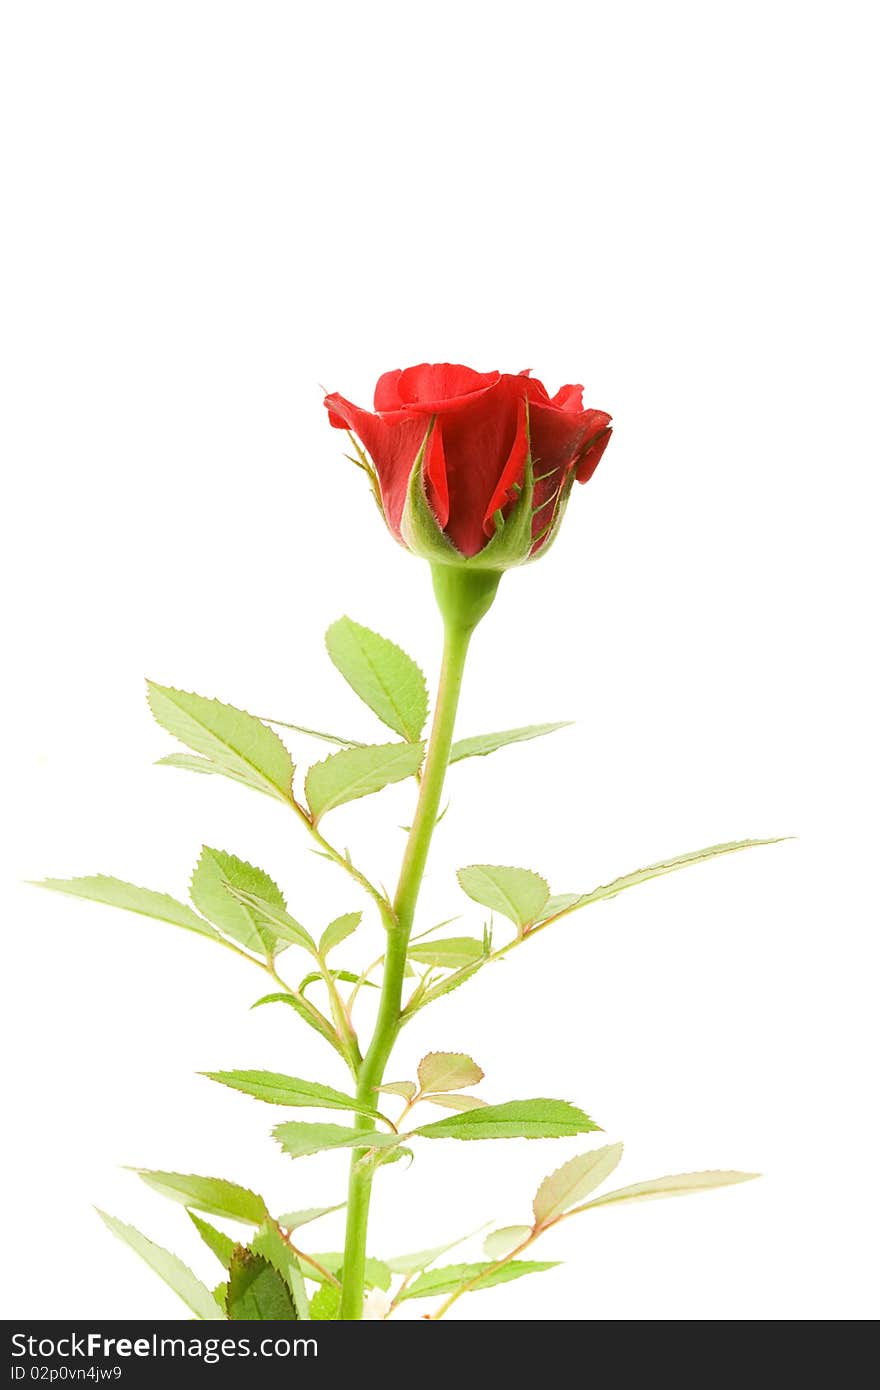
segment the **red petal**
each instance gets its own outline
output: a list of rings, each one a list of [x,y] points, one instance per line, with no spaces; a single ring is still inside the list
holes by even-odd
[[[452,542],[466,557],[479,553],[492,533],[494,513],[509,506],[523,471],[527,450],[524,401],[529,403],[529,429],[536,476],[535,484],[533,534],[538,537],[552,519],[558,493],[573,471],[580,482],[590,479],[610,439],[610,416],[603,411],[582,409],[582,387],[564,385],[551,400],[542,383],[523,372],[518,376],[482,373],[451,364],[425,364],[384,374],[376,385],[376,413],[364,411],[336,393],[325,400],[331,424],[357,434],[376,467],[388,527],[400,538],[400,521],[411,471],[428,426],[427,416],[437,416],[428,441],[425,463],[426,490],[431,507]]]
[[[565,411],[583,411],[583,385],[564,385],[552,398],[552,404]]]
[[[599,459],[592,463],[592,450],[599,445],[597,436],[607,428],[610,417],[602,411],[565,409],[556,404],[533,402],[530,406],[531,447],[535,474],[535,513],[533,521],[533,535],[538,537],[552,520],[557,496],[571,470],[577,468],[579,478],[581,466],[585,464],[590,468],[583,478],[584,482]],[[572,393],[580,388],[562,388]]]
[[[611,417],[603,412],[592,410],[583,411],[565,410],[554,405],[531,402],[530,410],[531,445],[536,477],[558,470],[566,471],[580,458],[585,446],[607,427]]]
[[[445,531],[460,552],[472,557],[486,545],[483,522],[499,481],[509,460],[517,434],[518,418],[524,395],[524,379],[507,376],[501,378],[494,386],[459,403],[458,408],[441,416],[443,442],[449,498],[449,517]]]
[[[441,421],[436,419],[428,441],[424,469],[429,503],[441,529],[445,528],[448,522],[450,509],[449,490],[443,441]]]
[[[557,505],[557,499],[566,478],[569,469],[563,466],[550,470],[539,464],[534,488],[533,505],[532,536],[541,538],[533,547],[533,553],[545,543],[547,536],[543,534],[552,523]]]
[[[333,404],[338,397],[329,395],[324,398],[324,405],[328,412],[329,422],[334,428],[341,429],[348,429],[349,425],[347,419],[335,409]]]
[[[536,401],[549,405],[550,399],[546,389],[541,381],[524,373],[520,373],[517,378],[509,378],[517,381],[521,390],[524,383],[527,400]]]
[[[499,372],[481,374],[463,365],[445,364],[421,364],[403,370],[398,380],[398,390],[402,406],[407,409],[429,414],[438,414],[457,409],[487,391],[500,380]]]
[[[358,437],[375,465],[379,481],[384,513],[390,529],[400,539],[400,521],[405,503],[407,488],[414,461],[425,437],[426,427],[423,417],[405,415],[389,422],[381,416],[361,409],[336,393],[324,398],[331,424],[338,428],[347,428]]]
[[[374,409],[379,412],[399,410],[402,405],[399,389],[399,383],[402,373],[400,368],[383,374],[377,382],[374,393]]]
[[[488,504],[483,520],[483,531],[486,536],[491,537],[495,530],[494,516],[497,510],[502,509],[515,499],[514,485],[522,480],[529,448],[529,439],[526,421],[525,400],[519,404],[516,434],[507,460]]]
[[[584,412],[603,422],[600,426],[598,436],[591,434],[592,441],[578,461],[576,475],[578,483],[586,483],[592,476],[610,440],[612,432],[610,426],[611,417],[604,412],[598,411]]]

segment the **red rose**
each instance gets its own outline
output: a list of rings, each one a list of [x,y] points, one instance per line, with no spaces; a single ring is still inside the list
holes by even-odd
[[[374,412],[363,410],[336,393],[324,399],[332,426],[347,429],[360,440],[375,469],[382,508],[390,531],[404,544],[442,561],[438,545],[444,548],[450,561],[478,556],[489,548],[502,568],[534,556],[553,536],[574,479],[585,483],[592,475],[610,438],[610,416],[603,411],[582,408],[582,386],[565,385],[551,398],[542,383],[524,372],[517,375],[477,372],[463,365],[423,364],[383,374],[374,391]],[[502,557],[499,533],[506,528],[512,536],[517,505],[531,513],[518,518],[516,552],[509,543]],[[427,550],[420,543],[426,521],[441,533]]]

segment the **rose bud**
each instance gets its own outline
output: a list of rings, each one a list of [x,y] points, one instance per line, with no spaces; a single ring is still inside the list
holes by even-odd
[[[336,393],[325,398],[331,424],[354,435],[366,452],[358,461],[369,471],[386,523],[398,542],[435,563],[499,571],[529,560],[545,550],[555,536],[574,481],[585,482],[591,477],[610,438],[610,416],[603,411],[582,408],[582,386],[565,385],[551,398],[543,384],[525,372],[516,375],[478,372],[462,365],[423,364],[383,374],[376,385],[373,412],[361,409]]]

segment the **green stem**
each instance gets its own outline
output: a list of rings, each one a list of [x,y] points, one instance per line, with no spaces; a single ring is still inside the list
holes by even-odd
[[[444,621],[444,651],[434,716],[412,828],[409,835],[393,905],[394,921],[389,929],[381,995],[373,1037],[358,1073],[357,1099],[372,1104],[402,1024],[401,1000],[408,946],[424,871],[439,810],[452,742],[466,658],[472,633],[494,598],[499,575],[437,566],[434,571],[435,591]],[[355,1150],[351,1160],[340,1320],[359,1320],[362,1315],[367,1232],[373,1168],[363,1161],[367,1149]],[[375,1123],[366,1116],[355,1116],[355,1127],[370,1130]]]

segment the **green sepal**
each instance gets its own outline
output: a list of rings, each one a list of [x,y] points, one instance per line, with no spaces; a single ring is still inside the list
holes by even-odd
[[[429,504],[425,485],[424,466],[428,443],[436,421],[432,419],[411,470],[400,527],[404,543],[414,553],[436,565],[451,566],[499,573],[529,560],[533,543],[532,532],[535,479],[531,452],[528,405],[525,401],[527,446],[526,460],[516,500],[507,517],[500,508],[494,514],[494,533],[483,548],[474,556],[466,557],[456,548],[442,530]]]
[[[429,505],[425,488],[424,463],[427,447],[435,422],[432,418],[416,457],[410,474],[405,502],[400,524],[401,535],[405,544],[413,553],[434,563],[459,565],[467,563],[466,559],[445,535]]]
[[[533,531],[532,546],[536,547],[527,559],[533,561],[543,556],[555,541],[577,477],[578,463],[607,435],[611,433],[610,428],[606,427],[590,438],[582,445],[578,458],[568,472],[559,490],[554,498],[550,499],[540,508],[533,510]],[[537,519],[537,529],[535,529],[535,519]]]
[[[526,405],[526,429],[528,443],[522,481],[517,499],[507,516],[499,509],[494,514],[495,532],[483,549],[467,561],[469,568],[501,571],[525,563],[529,558],[533,542],[532,533],[534,489],[534,471],[531,453],[528,410]]]
[[[533,510],[532,515],[533,538],[531,547],[538,546],[538,549],[530,553],[526,562],[530,562],[542,557],[554,542],[560,529],[561,523],[571,495],[576,477],[576,467],[570,469],[555,497],[548,499],[542,508]],[[537,518],[537,531],[533,530]]]

